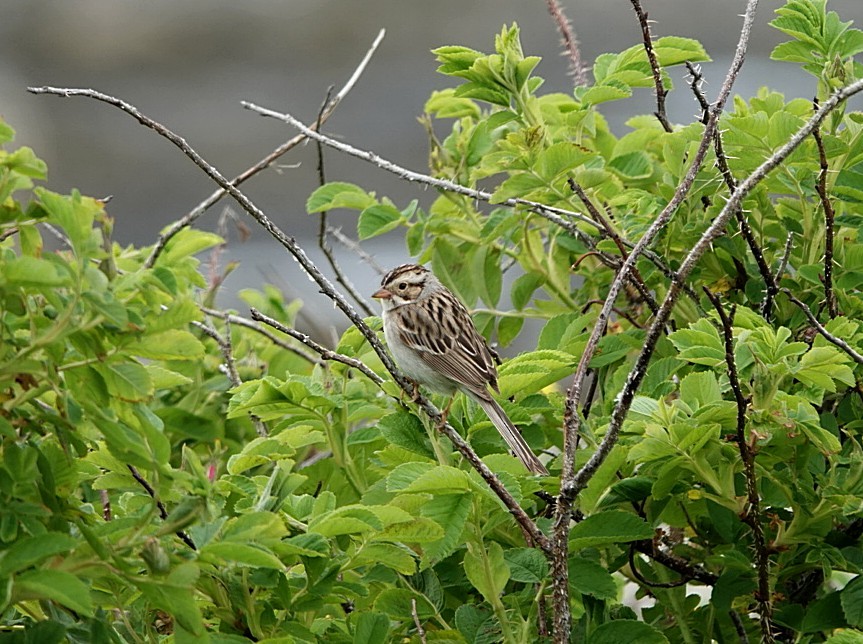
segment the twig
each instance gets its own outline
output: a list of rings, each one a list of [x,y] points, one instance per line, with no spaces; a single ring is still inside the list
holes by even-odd
[[[554,586],[555,644],[568,642],[571,629],[568,570],[568,551],[569,519],[575,497],[603,462],[617,440],[619,424],[610,426],[598,449],[578,472],[574,471],[577,442],[581,422],[577,411],[584,379],[618,294],[638,258],[667,224],[679,205],[688,193],[704,160],[720,115],[744,60],[758,0],[748,0],[743,25],[734,58],[706,124],[702,139],[686,173],[669,203],[659,214],[626,259],[611,284],[606,300],[583,351],[565,401],[564,418],[564,452],[562,462],[561,485],[554,523],[552,573]],[[673,302],[688,273],[678,272],[678,280],[673,282],[665,300]],[[665,324],[670,308],[665,313],[661,310],[655,317],[651,330]],[[624,404],[627,410],[631,400]],[[639,368],[647,369],[645,363]]]
[[[756,567],[758,575],[758,590],[756,598],[759,608],[759,619],[762,635],[762,642],[774,642],[772,622],[773,606],[771,601],[769,552],[765,540],[761,517],[760,500],[755,469],[755,454],[749,443],[746,431],[746,423],[748,403],[742,392],[737,370],[734,354],[733,321],[735,312],[735,306],[727,315],[717,295],[705,287],[705,293],[719,315],[724,341],[726,366],[730,385],[735,398],[737,412],[736,421],[736,435],[746,483],[748,506],[743,518],[752,530],[755,549]]]
[[[578,196],[593,219],[602,226],[606,234],[617,246],[624,260],[628,254],[626,247],[620,237],[607,219],[593,203],[580,184],[574,178],[570,177],[567,182],[571,190]],[[631,273],[630,280],[654,314],[658,311],[658,305],[646,285],[643,278],[637,268],[633,267]]]
[[[789,300],[799,307],[804,313],[812,325],[825,339],[844,351],[857,363],[863,364],[863,356],[852,347],[844,340],[832,334],[821,324],[808,306],[792,294],[790,290],[784,288],[780,290],[789,298]]]
[[[833,286],[834,227],[834,209],[827,191],[827,177],[829,169],[822,137],[819,128],[815,128],[812,133],[816,143],[819,155],[820,170],[816,184],[816,190],[819,196],[824,213],[825,228],[824,279],[825,298],[829,317],[834,318],[839,314],[836,296]],[[817,109],[817,100],[814,105]]]
[[[649,580],[643,576],[637,567],[635,554],[636,550],[635,544],[631,542],[628,552],[628,558],[630,570],[637,581],[645,586],[653,588],[673,588],[685,585],[690,581],[691,577],[683,576],[678,580],[670,582],[656,582]]]
[[[220,188],[214,192],[166,230],[159,238],[145,263],[145,268],[151,268],[171,238],[181,230],[193,224],[197,219],[226,195],[227,191]],[[381,29],[371,46],[349,79],[323,110],[313,127],[320,127],[332,114],[343,99],[352,89],[365,69],[381,42],[385,34],[385,30]],[[231,180],[232,185],[238,186],[260,172],[270,167],[284,154],[306,140],[306,135],[297,135],[281,145],[255,164]]]
[[[582,60],[578,41],[570,21],[566,16],[558,0],[546,0],[548,10],[555,22],[560,33],[564,50],[563,55],[567,56],[569,61],[569,74],[573,77],[576,86],[583,86],[588,84],[586,70]]]
[[[370,151],[360,149],[322,134],[308,127],[290,114],[277,112],[243,100],[242,105],[246,108],[261,115],[283,121],[294,127],[308,137],[344,153],[366,161],[407,181],[421,183],[446,191],[464,195],[480,201],[492,203],[492,193],[486,191],[473,189],[453,182],[412,171],[385,159]],[[561,227],[574,236],[581,238],[585,234],[569,219],[575,219],[589,225],[593,228],[599,228],[598,224],[583,214],[529,200],[512,197],[494,204],[513,207],[524,206],[537,214]]]
[[[106,522],[112,520],[112,514],[110,498],[108,491],[105,489],[100,489],[99,494],[102,505],[103,514],[103,518]]]
[[[155,490],[149,483],[140,473],[134,465],[126,464],[133,477],[144,489],[148,494],[156,503],[161,519],[165,521],[168,517],[168,513],[163,503],[158,498]],[[182,530],[177,530],[176,535],[191,549],[196,551],[196,547],[190,536]]]
[[[322,363],[316,357],[286,342],[255,322],[246,318],[236,315],[201,306],[200,309],[206,315],[229,321],[234,324],[254,330],[281,348],[291,352],[311,363],[317,365]]]
[[[779,265],[775,274],[776,283],[779,284],[787,267],[793,245],[794,231],[789,231],[787,235],[782,257],[781,257]]]
[[[775,276],[773,275],[743,210],[740,206],[734,213],[740,231],[755,261],[765,285],[765,296],[761,306],[761,314],[767,319],[771,318],[773,302],[778,291],[778,287]],[[718,128],[713,131],[714,150],[716,157],[716,164],[730,193],[736,189],[736,182],[730,170],[723,146],[721,133]],[[703,78],[699,68],[687,62],[687,67],[691,75],[690,87],[704,110],[707,103],[700,89]],[[708,112],[704,111],[702,117],[702,122],[706,123]]]
[[[362,248],[358,242],[352,239],[343,233],[340,228],[331,226],[327,228],[327,232],[347,249],[358,255],[360,259],[367,263],[376,272],[381,275],[385,274],[386,270],[369,254]]]
[[[252,320],[262,322],[293,338],[298,340],[320,355],[323,360],[339,362],[360,371],[379,387],[383,385],[383,379],[360,360],[339,353],[331,350],[318,343],[306,334],[284,325],[278,321],[264,314],[255,308],[250,308]]]
[[[418,615],[416,598],[411,598],[411,612],[415,625],[417,629],[417,633],[420,640],[421,644],[427,644],[426,634]]]
[[[733,623],[741,644],[749,644],[749,639],[744,625],[742,619],[736,610],[730,610],[729,615]]]
[[[662,71],[654,51],[647,13],[643,11],[639,0],[630,0],[638,18],[641,28],[644,47],[652,72],[654,81],[657,103],[657,109],[655,115],[666,132],[672,132],[672,127],[667,119],[665,101],[668,92],[664,86],[662,78]]]
[[[337,281],[347,292],[368,317],[375,314],[369,304],[356,289],[351,281],[347,278],[339,265],[327,240],[328,228],[328,211],[324,210],[320,212],[318,240],[318,245],[329,264]],[[324,166],[324,160],[323,147],[320,141],[315,141],[318,159],[317,168],[319,185],[323,186],[326,182]],[[320,132],[322,125],[322,116],[330,100],[328,91],[327,97],[321,107],[316,124],[316,130]]]
[[[233,354],[230,323],[230,318],[223,318],[226,327],[224,336],[220,335],[216,329],[209,322],[206,324],[195,321],[192,322],[193,325],[215,341],[219,347],[225,360],[223,367],[223,371],[227,377],[232,387],[237,387],[241,385],[242,381],[238,372]],[[268,428],[260,418],[250,412],[249,416],[259,436],[266,437],[269,433]]]

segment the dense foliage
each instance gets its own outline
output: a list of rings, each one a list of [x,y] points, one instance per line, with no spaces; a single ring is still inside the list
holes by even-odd
[[[292,352],[255,329],[204,313],[215,297],[194,256],[223,242],[217,235],[186,228],[148,265],[151,250],[112,243],[109,206],[80,194],[60,195],[33,185],[47,170],[29,148],[0,152],[0,641],[73,642],[382,642],[387,641],[536,642],[550,631],[549,566],[488,487],[393,383],[357,328],[346,330],[335,351],[364,362],[385,378],[382,386],[345,364],[322,360],[296,339],[270,329]],[[863,351],[863,114],[841,108],[748,195],[742,212],[751,240],[735,221],[697,266],[648,367],[617,446],[579,497],[569,544],[574,641],[691,642],[759,637],[758,611],[770,603],[777,634],[801,641],[863,642],[863,367],[852,359]],[[665,130],[653,115],[632,116],[620,137],[609,129],[600,108],[655,83],[643,45],[596,59],[592,83],[568,94],[544,94],[515,26],[502,29],[492,55],[453,45],[436,50],[441,72],[459,80],[454,88],[433,94],[426,106],[432,174],[469,187],[492,187],[494,204],[514,197],[587,214],[591,209],[606,221],[555,223],[526,206],[490,206],[466,195],[442,192],[427,206],[397,204],[355,185],[333,182],[314,190],[306,206],[311,214],[343,207],[357,211],[359,239],[404,231],[408,256],[425,263],[472,308],[478,328],[505,353],[528,319],[541,323],[535,350],[506,359],[500,367],[501,403],[532,446],[558,471],[564,392],[556,383],[571,376],[620,258],[672,197],[701,138],[701,121]],[[754,98],[737,97],[721,122],[723,159],[711,156],[663,235],[636,267],[642,287],[627,289],[594,359],[578,462],[592,454],[645,337],[645,329],[685,255],[723,206],[730,189],[785,143],[813,112],[813,103],[763,89]],[[771,24],[791,38],[773,51],[774,59],[799,64],[814,77],[811,90],[820,100],[863,75],[853,56],[863,50],[863,34],[827,11],[824,0],[790,0]],[[458,398],[448,418],[544,531],[551,528],[546,505],[559,480],[527,476],[481,411]],[[653,42],[667,88],[683,64],[709,59],[697,41],[665,36]],[[251,306],[291,327],[298,308],[269,287],[242,295]],[[791,296],[801,301],[850,352],[820,334]],[[770,597],[759,596],[759,549],[767,555]],[[759,511],[753,514],[745,454],[752,455]],[[621,601],[624,587],[645,599],[638,612]],[[729,331],[736,375],[730,378],[725,332]],[[769,295],[764,266],[784,290]],[[739,381],[745,415],[740,425],[734,380]],[[9,149],[13,130],[0,124],[0,140]],[[725,328],[704,287],[730,318]]]

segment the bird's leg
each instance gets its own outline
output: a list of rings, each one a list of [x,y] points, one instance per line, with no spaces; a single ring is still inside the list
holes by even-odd
[[[418,403],[421,394],[419,386],[419,383],[415,380],[406,376],[406,380],[410,383],[410,387],[411,391],[407,393],[409,393],[411,402]],[[400,401],[403,402],[405,392],[403,389],[400,395]]]
[[[442,411],[439,423],[441,427],[446,424],[449,412],[455,398],[455,394],[453,394],[445,408]]]

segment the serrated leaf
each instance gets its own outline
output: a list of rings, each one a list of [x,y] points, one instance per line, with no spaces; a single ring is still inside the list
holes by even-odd
[[[72,550],[77,544],[77,540],[66,534],[55,532],[49,532],[42,534],[21,538],[13,543],[9,548],[2,552],[0,560],[0,577],[6,577],[13,573],[36,564],[50,557]]]
[[[473,496],[469,493],[464,494],[447,494],[435,495],[423,505],[420,510],[423,516],[433,520],[443,528],[444,533],[440,540],[426,544],[423,553],[423,568],[442,560],[452,554],[456,548],[461,543],[460,539],[473,503]]]
[[[428,492],[437,494],[458,493],[470,490],[471,486],[470,478],[466,472],[453,467],[440,465],[420,475],[401,491],[408,493],[417,493]]]
[[[373,204],[364,209],[359,216],[357,227],[358,236],[361,241],[390,231],[396,228],[403,222],[404,218],[401,212],[393,206],[388,204]]]
[[[54,601],[77,612],[90,617],[94,615],[94,608],[88,586],[78,577],[70,573],[56,570],[34,570],[15,576],[13,590],[18,601],[29,599],[45,599]]]
[[[130,354],[135,356],[157,360],[196,360],[202,358],[205,353],[205,348],[201,341],[190,332],[182,329],[173,329],[146,336],[138,342],[130,344],[127,349]]]
[[[594,514],[574,526],[570,534],[570,548],[574,551],[589,547],[594,547],[653,538],[653,529],[637,515],[622,511],[612,510]]]
[[[510,569],[510,578],[514,581],[525,583],[540,583],[547,578],[549,571],[547,558],[539,550],[532,548],[512,548],[504,551],[504,557]]]
[[[590,644],[620,644],[624,642],[637,642],[641,644],[668,644],[669,641],[666,636],[649,624],[632,619],[619,619],[602,624],[594,630],[589,640]]]
[[[348,208],[362,211],[376,203],[376,199],[357,185],[345,182],[330,182],[316,189],[309,197],[306,204],[306,209],[309,214],[337,208]]]
[[[604,600],[615,600],[618,595],[618,588],[612,575],[601,565],[594,561],[580,557],[571,557],[569,563],[570,586],[582,594],[589,595]]]
[[[281,562],[269,549],[257,544],[246,544],[234,542],[208,543],[201,551],[201,557],[210,556],[237,565],[278,570],[283,570],[284,566]]]
[[[510,577],[510,570],[505,561],[502,547],[499,543],[493,541],[485,543],[485,552],[479,552],[476,546],[465,553],[463,564],[465,574],[470,582],[483,596],[488,602],[493,603],[499,601],[499,597]]]

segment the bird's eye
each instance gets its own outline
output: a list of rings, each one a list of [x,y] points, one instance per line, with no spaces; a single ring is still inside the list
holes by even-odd
[[[398,285],[398,289],[402,291],[406,289],[407,287],[407,283],[405,282],[400,282]]]

